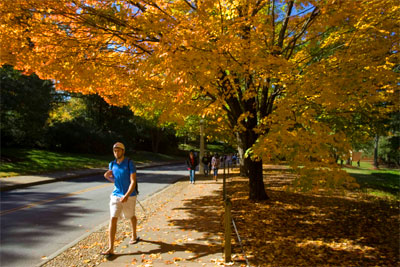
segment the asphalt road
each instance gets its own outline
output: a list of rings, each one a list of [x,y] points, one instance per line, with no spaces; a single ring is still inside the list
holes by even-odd
[[[108,200],[114,186],[102,177],[100,175],[36,186],[1,193],[0,230],[0,266],[7,267],[36,266],[43,262],[43,258],[53,255],[73,242],[92,231],[100,225],[108,221],[109,217]],[[140,194],[139,201],[159,191],[183,177],[189,175],[183,165],[172,165],[139,170],[137,174]]]

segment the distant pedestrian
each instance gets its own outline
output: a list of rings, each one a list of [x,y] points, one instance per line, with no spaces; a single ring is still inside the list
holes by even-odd
[[[114,244],[118,218],[123,215],[125,219],[129,219],[131,221],[132,233],[130,244],[138,243],[139,239],[136,231],[137,223],[137,219],[135,215],[135,210],[137,194],[136,172],[136,168],[132,160],[125,157],[125,147],[122,143],[118,142],[113,145],[113,152],[115,160],[109,163],[109,170],[104,175],[105,178],[114,184],[114,189],[110,197],[110,213],[109,236],[109,246],[107,250],[101,253],[103,255],[112,255],[114,252]]]
[[[215,154],[212,158],[211,162],[211,166],[213,171],[214,176],[214,180],[217,181],[218,170],[220,165],[220,158],[218,154]]]
[[[220,160],[220,168],[225,168],[226,162],[226,155],[224,154],[225,155],[221,155]]]
[[[211,162],[211,158],[208,154],[207,152],[203,157],[202,160],[203,165],[204,169],[204,172],[205,176],[208,176],[209,174]]]
[[[232,157],[232,164],[235,168],[237,165],[237,156],[235,153]]]
[[[236,165],[240,165],[241,163],[241,161],[240,154],[237,154],[236,157],[237,157],[236,160]]]
[[[226,157],[225,161],[226,163],[227,168],[230,169],[232,166],[232,154],[228,154]]]
[[[208,168],[208,172],[210,175],[212,168],[211,162],[212,160],[212,155],[208,155],[209,161]]]
[[[187,164],[190,176],[190,183],[193,184],[195,183],[195,171],[198,164],[197,156],[196,158],[193,151],[191,151],[187,160],[186,159],[186,164]]]

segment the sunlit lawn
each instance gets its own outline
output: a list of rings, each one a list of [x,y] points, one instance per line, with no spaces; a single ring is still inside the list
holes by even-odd
[[[344,168],[350,175],[354,177],[359,185],[361,190],[369,195],[380,197],[386,197],[392,199],[400,199],[400,169],[373,169],[373,166],[368,162],[361,162],[360,168]]]
[[[1,154],[0,177],[5,177],[28,174],[37,174],[41,173],[65,170],[91,168],[106,168],[113,157],[111,150],[109,155],[76,154],[53,152],[43,150],[31,149],[2,149]],[[156,161],[162,161],[177,160],[174,157],[156,153],[137,151],[137,152],[126,155],[137,163]]]
[[[225,145],[221,143],[209,143],[205,145],[205,151],[212,154],[215,153],[219,153],[220,155],[228,153],[233,153],[236,151],[232,148],[227,146],[223,146]],[[182,150],[187,151],[191,151],[191,150],[195,151],[199,151],[198,144],[180,144],[179,147]]]

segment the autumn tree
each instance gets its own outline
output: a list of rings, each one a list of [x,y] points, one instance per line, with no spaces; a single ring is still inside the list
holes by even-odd
[[[239,0],[125,1],[66,0],[62,1],[30,0],[7,0],[0,3],[1,26],[1,49],[1,64],[9,63],[28,72],[33,71],[43,78],[56,80],[58,89],[101,95],[107,102],[117,105],[129,105],[134,112],[162,110],[161,120],[182,122],[187,115],[216,116],[230,127],[227,134],[237,135],[239,145],[246,154],[243,168],[249,179],[249,198],[255,200],[267,199],[263,181],[262,160],[273,160],[277,155],[286,159],[306,178],[318,173],[318,179],[298,181],[299,188],[317,188],[327,184],[334,185],[344,180],[324,172],[335,167],[332,153],[345,154],[349,149],[349,138],[343,129],[351,126],[354,113],[372,112],[379,117],[396,108],[393,104],[399,81],[393,69],[398,61],[400,4],[395,0],[363,0],[353,1],[331,0]],[[391,103],[382,108],[375,103]],[[339,121],[347,124],[337,127]]]
[[[48,80],[42,80],[34,74],[28,76],[22,75],[19,71],[14,70],[12,66],[4,65],[0,70],[0,115],[1,121],[0,125],[1,147],[17,146],[20,147],[39,147],[43,144],[46,124],[52,104],[57,99],[52,82]]]

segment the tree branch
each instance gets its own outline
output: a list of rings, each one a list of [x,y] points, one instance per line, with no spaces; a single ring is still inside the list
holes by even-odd
[[[272,15],[271,13],[272,17],[272,42],[271,46],[274,46],[275,44],[275,11],[274,13],[275,5],[275,0],[272,0]]]
[[[281,49],[283,46],[283,44],[285,33],[287,29],[288,25],[292,10],[294,3],[294,1],[290,1],[288,4],[287,12],[284,20],[283,23],[279,36],[278,43],[278,45]]]
[[[250,16],[255,16],[259,11],[265,7],[266,3],[261,0],[257,0],[255,7],[252,12],[252,15]]]
[[[290,58],[293,52],[296,45],[297,40],[302,36],[309,27],[315,18],[319,15],[319,10],[317,6],[313,11],[310,16],[307,20],[303,25],[302,30],[289,42],[288,46],[284,49],[282,53],[284,53],[284,51],[289,51],[290,48],[290,52],[286,54],[286,59]]]
[[[184,0],[184,1],[188,6],[189,4],[189,8],[190,6],[193,10],[197,10],[197,7],[193,6],[188,0]]]

